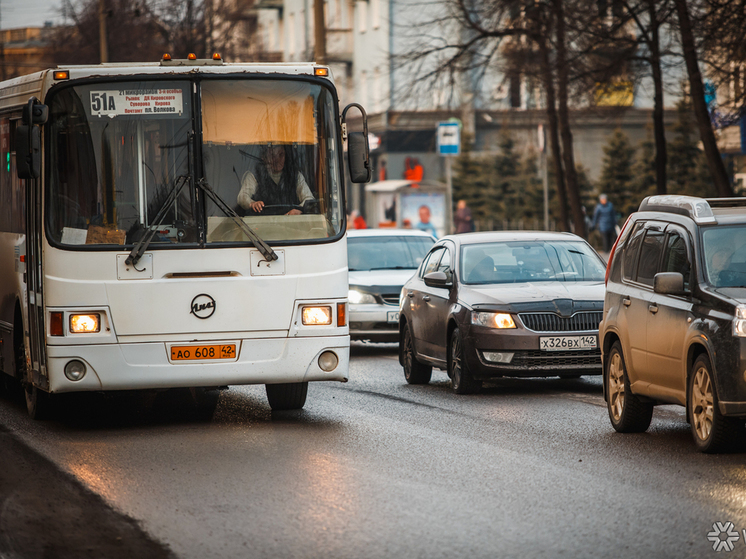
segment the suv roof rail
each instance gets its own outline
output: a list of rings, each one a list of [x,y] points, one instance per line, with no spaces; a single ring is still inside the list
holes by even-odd
[[[640,204],[639,211],[659,211],[684,215],[688,216],[698,223],[717,223],[711,207],[710,201],[699,197],[679,195],[656,195],[647,197]],[[723,200],[744,200],[746,206],[746,199],[720,199]],[[714,204],[719,207],[723,207],[718,204]]]
[[[742,207],[746,206],[746,197],[730,197],[728,198],[711,198],[705,199],[711,207],[723,208],[732,207]]]

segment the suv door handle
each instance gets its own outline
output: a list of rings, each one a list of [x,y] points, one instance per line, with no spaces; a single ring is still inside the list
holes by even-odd
[[[430,301],[430,297],[427,295],[426,295],[422,297],[423,301],[427,301],[426,302]]]
[[[622,301],[623,305],[626,307],[630,306],[631,304],[631,300],[629,297],[625,297]]]
[[[658,312],[658,306],[655,304],[650,304],[648,307],[649,311],[654,314]]]

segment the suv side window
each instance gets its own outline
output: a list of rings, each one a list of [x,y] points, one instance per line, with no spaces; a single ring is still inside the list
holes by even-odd
[[[654,282],[654,277],[658,270],[659,264],[663,250],[665,233],[659,230],[651,228],[647,230],[640,249],[640,255],[637,273],[636,281],[646,285],[652,286]]]
[[[661,272],[678,272],[682,274],[684,279],[684,288],[689,291],[690,287],[691,264],[685,236],[685,234],[677,230],[669,230]]]
[[[438,270],[438,263],[440,259],[445,248],[441,246],[431,251],[423,265],[421,273],[419,277],[421,278],[430,273]]]
[[[623,256],[622,267],[623,278],[630,281],[634,279],[634,271],[640,244],[644,231],[644,222],[638,222],[635,226],[631,234],[624,250]]]

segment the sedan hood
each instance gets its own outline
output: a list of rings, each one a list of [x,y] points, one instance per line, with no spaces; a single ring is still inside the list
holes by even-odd
[[[575,312],[582,310],[601,310],[603,306],[605,287],[603,282],[558,282],[544,282],[509,284],[494,284],[483,286],[463,286],[460,293],[463,302],[475,309],[492,310],[502,310],[515,312],[534,311],[556,312],[563,316],[570,316]]]
[[[417,269],[389,270],[355,271],[349,272],[349,282],[350,286],[370,287],[383,286],[395,286],[402,287],[415,273]]]

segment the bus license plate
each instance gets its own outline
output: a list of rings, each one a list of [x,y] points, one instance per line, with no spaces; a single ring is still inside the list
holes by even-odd
[[[221,344],[219,345],[205,345],[171,346],[171,361],[188,360],[202,360],[225,359],[236,359],[236,344]]]
[[[552,337],[539,337],[541,351],[558,351],[581,350],[589,350],[597,348],[597,336],[556,336]]]

